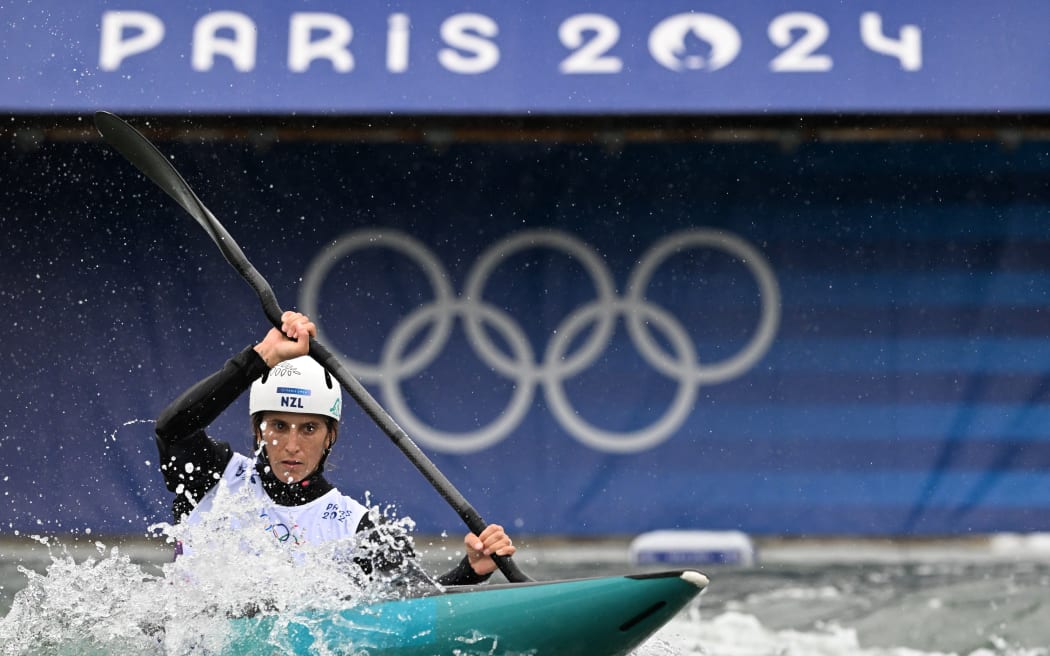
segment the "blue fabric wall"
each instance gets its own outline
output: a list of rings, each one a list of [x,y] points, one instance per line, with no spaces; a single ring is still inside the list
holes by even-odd
[[[357,364],[360,377],[485,517],[522,533],[617,534],[660,528],[740,529],[763,534],[919,535],[1050,529],[1050,408],[1047,404],[1050,316],[1050,156],[1044,142],[1004,149],[993,143],[815,143],[785,151],[775,144],[628,144],[617,150],[588,145],[510,144],[269,144],[159,142],[207,204],[217,214],[288,307],[314,307],[326,340]],[[0,412],[0,532],[136,533],[167,517],[169,500],[158,471],[150,423],[173,396],[260,336],[267,327],[254,295],[190,218],[101,143],[48,143],[33,151],[6,146],[0,164],[0,271],[6,322]],[[395,505],[424,531],[460,530],[458,519],[376,428],[350,404],[330,477],[348,493]],[[248,440],[245,398],[214,426],[213,435],[242,447]],[[478,316],[483,338],[468,332],[465,316]],[[449,295],[433,304],[439,279]],[[326,266],[312,288],[303,281]],[[649,327],[632,333],[631,316]],[[596,292],[595,275],[612,286]],[[642,291],[631,278],[647,272]],[[468,299],[471,275],[481,282]]]

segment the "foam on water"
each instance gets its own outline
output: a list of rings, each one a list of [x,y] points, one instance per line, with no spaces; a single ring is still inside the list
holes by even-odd
[[[754,615],[732,611],[724,612],[707,619],[694,608],[673,620],[637,651],[636,656],[684,656],[689,654],[701,656],[1047,656],[1050,652],[1044,648],[1017,647],[1002,639],[990,638],[991,647],[962,652],[930,651],[906,647],[863,647],[857,630],[832,624],[822,625],[806,631],[791,629],[776,630],[763,625]]]
[[[735,572],[711,572],[713,586],[696,603],[663,628],[638,652],[638,656],[700,655],[705,656],[1050,656],[1046,618],[1047,563],[1022,562],[940,563],[855,564],[848,566],[822,564],[809,569],[797,565]],[[735,589],[729,598],[718,598],[719,580]]]

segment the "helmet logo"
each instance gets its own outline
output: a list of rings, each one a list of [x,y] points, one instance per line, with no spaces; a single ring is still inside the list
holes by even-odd
[[[271,370],[270,374],[275,377],[300,375],[301,373],[296,367],[287,361],[283,361]]]
[[[331,407],[330,406],[329,412],[337,418],[341,416],[341,398],[337,398]]]

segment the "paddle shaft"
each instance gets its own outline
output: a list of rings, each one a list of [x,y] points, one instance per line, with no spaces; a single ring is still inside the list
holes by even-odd
[[[102,137],[153,182],[170,196],[205,229],[229,263],[255,291],[270,322],[279,329],[283,312],[270,285],[248,260],[239,246],[214,215],[205,206],[170,162],[149,140],[122,119],[108,112],[96,112],[95,124]],[[473,533],[480,534],[487,526],[477,511],[433,463],[348,369],[340,357],[315,338],[310,339],[310,356],[327,368],[360,407],[394,443],[435,489],[451,506]],[[526,582],[532,580],[521,571],[511,557],[492,555],[500,570],[510,582]]]

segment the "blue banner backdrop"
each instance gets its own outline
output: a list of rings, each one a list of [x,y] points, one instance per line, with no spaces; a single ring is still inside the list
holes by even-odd
[[[161,143],[288,305],[312,309],[328,341],[353,360],[361,378],[486,517],[523,533],[622,534],[660,528],[740,529],[754,533],[916,535],[1050,529],[1050,408],[1047,404],[1050,316],[1049,161],[1044,144],[882,143],[804,144],[789,152],[774,144],[627,144],[615,151],[595,145],[455,144],[439,149],[423,144]],[[136,533],[169,513],[152,440],[152,420],[173,396],[260,336],[267,327],[255,297],[192,220],[102,143],[45,143],[38,151],[8,147],[0,165],[5,374],[1,379],[0,532]],[[347,492],[395,504],[425,531],[458,530],[456,517],[369,420],[350,406],[330,476]],[[244,399],[214,426],[214,435],[243,447],[249,440]]]
[[[259,3],[249,0],[228,0],[220,6],[197,0],[166,4],[154,0],[37,0],[0,7],[0,111],[21,113],[86,112],[101,106],[124,113],[369,114],[406,113],[510,114],[949,112],[1046,112],[1050,107],[1050,86],[1044,82],[1050,54],[1044,27],[1050,22],[1050,5],[1042,0],[929,2],[873,0],[863,5],[837,0],[766,1],[588,0],[341,2],[334,0]]]

